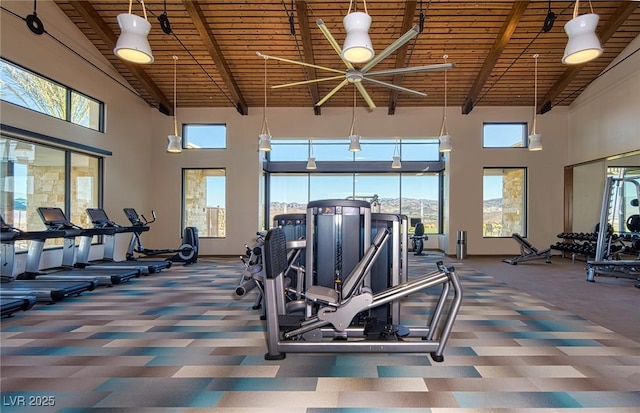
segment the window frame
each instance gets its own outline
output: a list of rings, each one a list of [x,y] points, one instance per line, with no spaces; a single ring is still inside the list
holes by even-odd
[[[181,125],[182,137],[182,149],[187,150],[227,150],[227,123],[184,123]],[[188,147],[187,143],[188,141],[188,129],[193,126],[194,127],[224,127],[224,139],[223,146],[199,147]]]
[[[316,159],[318,170],[310,171],[305,168],[308,154],[309,139],[272,139],[272,151],[264,153],[263,172],[265,178],[264,187],[263,210],[261,214],[265,219],[260,225],[264,228],[269,228],[272,224],[270,207],[271,201],[271,178],[289,175],[305,176],[308,183],[307,188],[307,200],[311,199],[310,194],[312,192],[311,181],[312,176],[349,174],[355,180],[359,174],[366,175],[395,175],[399,177],[400,199],[407,196],[402,194],[402,183],[403,175],[437,175],[438,179],[437,197],[438,219],[438,234],[443,234],[444,179],[445,161],[439,150],[439,139],[425,138],[400,138],[396,137],[381,139],[361,139],[361,145],[380,143],[390,147],[389,155],[387,160],[358,160],[356,156],[348,152],[348,142],[344,139],[312,139],[315,156],[317,146],[323,142],[333,145],[339,144],[341,148],[353,160],[347,161],[324,161]],[[415,146],[420,144],[433,145],[433,154],[437,159],[421,161],[408,161],[402,160],[402,169],[391,169],[394,146],[397,141],[402,154],[402,143],[405,142],[405,150],[412,151]],[[282,160],[272,161],[273,153],[287,144],[306,149],[294,151],[301,159]],[[402,206],[400,202],[398,211],[393,213],[401,214]],[[354,180],[351,186],[355,192],[356,184]]]
[[[511,238],[512,234],[505,235],[501,234],[497,236],[485,235],[485,222],[484,207],[485,201],[484,197],[485,185],[484,180],[486,176],[485,171],[490,170],[523,170],[523,184],[522,215],[522,226],[521,231],[517,232],[524,238],[527,238],[528,234],[528,207],[529,209],[528,201],[529,183],[528,181],[529,177],[528,168],[521,166],[505,166],[501,167],[495,166],[490,167],[483,167],[483,192],[482,203],[483,207],[482,216],[482,239],[498,239]]]
[[[188,171],[197,171],[216,170],[223,171],[225,180],[224,185],[225,192],[224,195],[225,202],[224,211],[225,216],[224,227],[224,236],[213,236],[205,235],[204,231],[199,229],[199,238],[216,239],[226,239],[228,231],[228,213],[229,209],[226,206],[228,195],[228,172],[226,167],[211,167],[200,168],[194,167],[186,167],[181,169],[181,178],[182,182],[181,187],[181,233],[183,233],[185,228],[189,226],[198,226],[196,225],[187,225],[187,200],[186,195],[187,175]],[[206,198],[205,201],[205,208],[207,208],[206,203]]]
[[[74,125],[96,131],[101,133],[105,133],[105,104],[100,100],[48,77],[25,67],[3,57],[0,57],[0,65],[9,65],[14,67],[30,76],[39,78],[63,89],[65,93],[65,112],[64,116],[57,116],[41,111],[36,108],[27,106],[0,98],[1,101],[24,109],[70,123]],[[72,96],[74,93],[79,96],[98,104],[98,129],[72,121]]]
[[[528,122],[483,122],[482,129],[482,149],[528,149]],[[487,146],[486,138],[486,126],[514,126],[519,125],[522,127],[521,146]]]
[[[111,152],[89,147],[74,143],[9,126],[1,124],[0,135],[3,140],[19,142],[34,146],[34,151],[38,147],[59,151],[62,158],[64,178],[64,198],[63,202],[56,205],[61,207],[67,216],[71,219],[74,204],[71,182],[73,176],[72,169],[72,154],[93,158],[97,160],[96,183],[97,187],[95,190],[96,201],[94,205],[102,208],[104,199],[103,193],[104,183],[104,160],[105,156],[110,156]],[[27,253],[28,242],[21,246],[17,246],[16,253],[21,254]],[[2,210],[8,223],[14,224],[13,217],[9,217],[5,212],[14,210],[12,209]],[[50,245],[45,245],[45,250],[60,248],[59,244],[47,243]],[[22,230],[29,230],[25,225],[20,225]],[[15,202],[15,187],[13,191]],[[39,196],[36,192],[32,196]],[[27,196],[27,205],[30,202]],[[33,185],[34,188],[38,187]]]

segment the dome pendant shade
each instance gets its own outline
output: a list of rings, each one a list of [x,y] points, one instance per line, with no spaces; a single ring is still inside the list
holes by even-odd
[[[154,59],[147,37],[152,25],[145,19],[134,14],[122,13],[117,16],[118,23],[121,29],[121,33],[114,49],[114,54],[123,59],[134,63],[145,64],[153,63]]]
[[[168,139],[169,143],[168,142],[167,152],[174,153],[178,153],[182,152],[182,143],[181,145],[182,140],[181,136],[177,135],[168,135]]]
[[[342,55],[343,59],[354,64],[366,63],[374,57],[375,53],[368,33],[371,23],[371,18],[367,13],[359,12],[354,12],[346,15],[343,20],[343,24],[347,33],[343,47]]]
[[[568,37],[568,40],[562,60],[562,63],[570,65],[585,63],[602,55],[603,51],[598,38],[595,32],[599,19],[597,14],[592,13],[578,16],[569,21],[565,24],[564,29]]]

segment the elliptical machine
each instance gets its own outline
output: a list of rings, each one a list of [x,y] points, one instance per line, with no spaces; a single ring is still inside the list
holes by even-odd
[[[414,233],[411,237],[412,241],[412,246],[414,253],[414,255],[419,256],[424,255],[423,252],[424,240],[428,240],[428,236],[424,234],[424,226],[422,222],[417,222],[415,225]]]
[[[127,250],[126,257],[127,260],[136,260],[134,253],[142,254],[146,256],[152,256],[170,254],[174,253],[176,254],[166,259],[169,261],[176,262],[181,262],[187,265],[197,262],[199,241],[198,232],[197,227],[186,227],[183,234],[182,243],[177,249],[146,249],[142,243],[141,236],[142,232],[147,232],[150,228],[150,224],[156,221],[156,212],[152,210],[152,220],[148,220],[142,215],[138,215],[134,208],[124,208],[124,212],[131,223],[134,231]]]

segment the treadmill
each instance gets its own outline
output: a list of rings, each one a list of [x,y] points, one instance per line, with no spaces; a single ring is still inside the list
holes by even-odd
[[[18,276],[19,279],[62,280],[72,278],[85,277],[89,279],[97,279],[99,286],[111,286],[128,281],[140,275],[140,271],[136,269],[78,269],[74,267],[76,250],[75,241],[76,237],[84,235],[88,236],[101,235],[99,231],[92,229],[84,229],[71,223],[66,217],[61,208],[53,207],[39,207],[38,212],[48,231],[62,231],[64,240],[61,266],[39,270],[40,257],[44,248],[44,242],[32,241],[29,251],[25,273]]]
[[[25,295],[21,296],[0,296],[0,317],[11,317],[15,312],[20,311],[26,311],[32,308],[35,304],[37,300],[36,296],[32,295]]]
[[[76,260],[76,267],[87,266],[91,268],[140,268],[142,274],[152,274],[171,267],[173,263],[169,260],[136,260],[114,261],[115,241],[115,235],[119,233],[133,233],[140,230],[138,228],[127,226],[122,226],[109,219],[103,208],[88,208],[87,213],[93,224],[95,229],[105,231],[103,239],[104,245],[103,259],[89,261],[88,258],[90,248],[91,238],[86,243],[86,236],[80,244]]]
[[[2,252],[0,264],[3,270],[0,287],[0,297],[8,309],[17,307],[21,308],[28,307],[32,301],[30,297],[34,297],[37,301],[50,303],[59,301],[69,296],[78,295],[86,291],[93,291],[99,283],[96,279],[90,278],[59,280],[17,280],[13,275],[15,264],[15,240],[31,240],[30,250],[34,242],[40,241],[44,243],[45,239],[61,237],[64,233],[53,231],[35,231],[25,232],[13,227],[5,222],[0,214]],[[11,305],[9,300],[21,296],[20,303],[14,301]]]

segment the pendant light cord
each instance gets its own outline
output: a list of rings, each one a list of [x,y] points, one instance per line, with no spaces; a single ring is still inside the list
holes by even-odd
[[[440,136],[448,135],[447,131],[446,120],[447,96],[447,74],[448,70],[446,68],[444,71],[444,96],[443,117],[443,121]],[[447,62],[448,54],[447,56],[446,53],[443,57],[445,65]]]
[[[269,127],[268,126],[266,117],[267,101],[267,57],[263,55],[264,61],[264,99],[263,116],[262,129],[261,134],[266,134],[270,135]]]
[[[350,0],[347,14],[351,13],[352,7],[353,5],[354,11],[355,12],[357,12],[357,0]],[[368,13],[366,1],[367,0],[363,0],[365,14],[369,14]]]
[[[354,84],[353,95],[352,118],[351,128],[350,131],[350,136],[352,136],[357,133],[356,128],[356,116],[355,112],[356,106],[356,88]]]
[[[144,19],[148,21],[147,16],[146,8],[144,2],[144,0],[140,0],[140,2],[142,6],[144,17]],[[132,6],[133,0],[130,0],[128,14],[132,14]]]
[[[532,135],[533,135],[537,134],[536,130],[537,118],[537,89],[538,67],[538,60],[539,54],[535,54],[533,55],[534,61],[534,108],[533,106],[534,112],[532,130]]]
[[[177,63],[178,57],[174,55],[173,57],[174,63],[174,70],[173,95],[174,111],[173,109],[174,123],[174,135],[178,137],[177,118],[177,113],[176,115],[177,107]]]
[[[579,6],[580,0],[576,0],[574,7],[573,16],[574,20],[577,16],[578,17],[579,10]],[[589,0],[589,4],[591,13],[594,14],[592,5],[591,0]]]

